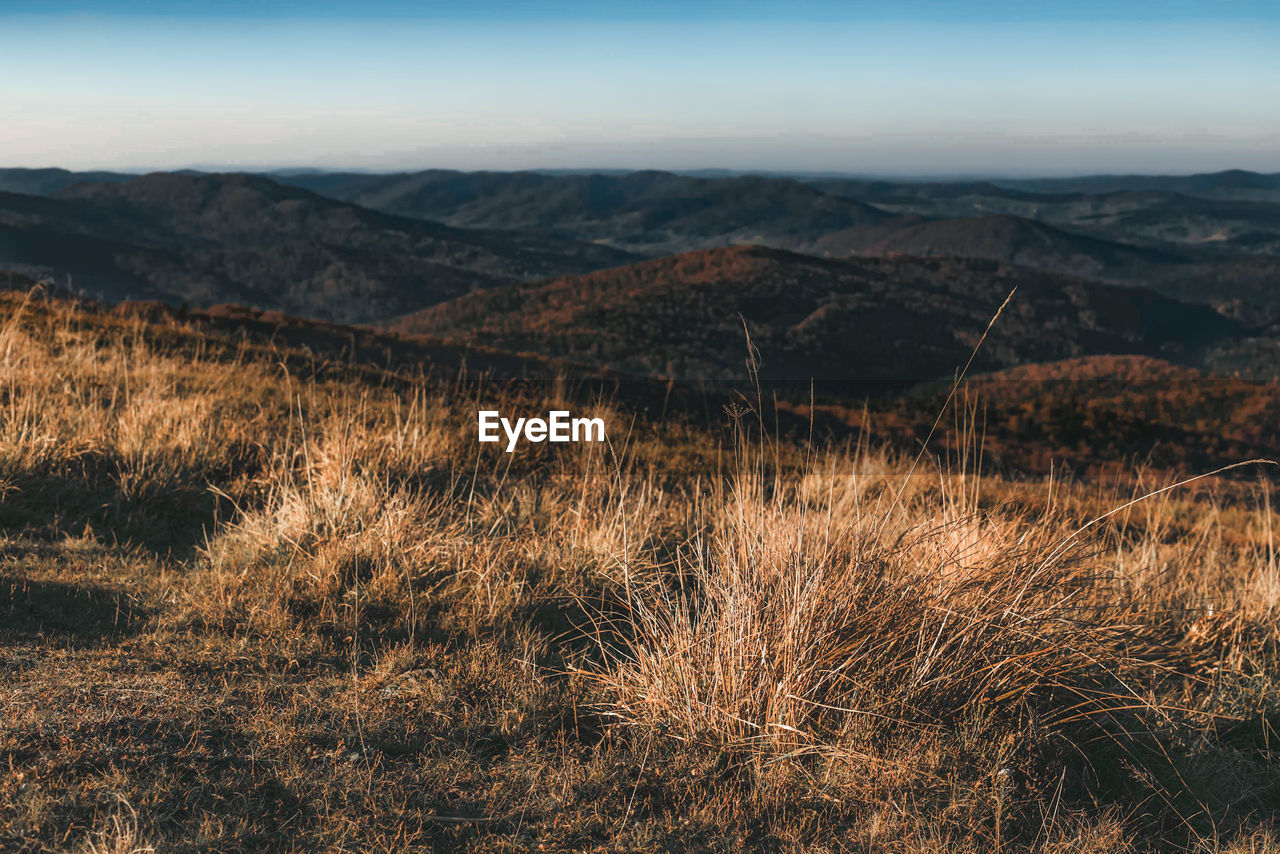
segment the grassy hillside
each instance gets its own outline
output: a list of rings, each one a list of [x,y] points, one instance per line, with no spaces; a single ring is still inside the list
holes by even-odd
[[[671,850],[1118,851],[1179,845],[1214,851],[1270,851],[1280,798],[1276,616],[1280,592],[1268,488],[1212,479],[1126,506],[1133,494],[1098,482],[1007,480],[863,444],[856,450],[765,442],[750,409],[720,432],[669,419],[637,422],[626,406],[569,399],[553,385],[516,387],[368,359],[336,332],[262,338],[235,319],[134,308],[114,311],[0,292],[0,652],[7,670],[0,734],[0,847],[21,850]],[[611,445],[532,445],[511,456],[473,439],[478,406],[533,413],[563,404],[607,418]],[[965,443],[944,428],[940,445]]]
[[[1280,459],[1280,440],[1273,428],[1280,416],[1280,387],[1275,382],[1220,376],[1144,356],[1096,356],[1022,366],[970,378],[959,395],[982,433],[980,442],[985,464],[1006,471],[1036,474],[1068,465],[1080,473],[1145,468],[1165,472],[1206,471],[1238,460],[1259,457]],[[825,416],[851,422],[864,419],[878,435],[922,437],[948,396],[950,382],[921,387],[902,397],[880,402],[869,411],[824,407],[819,410]],[[794,416],[807,417],[807,407],[797,407]]]

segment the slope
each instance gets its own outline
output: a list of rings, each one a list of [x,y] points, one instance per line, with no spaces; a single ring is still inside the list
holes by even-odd
[[[555,175],[533,172],[459,172],[437,170],[411,174],[374,176],[345,174],[282,176],[283,181],[392,214],[439,220],[461,227],[545,230],[579,239],[597,241],[651,255],[749,242],[776,244],[813,238],[833,230],[878,223],[890,217],[885,212],[855,200],[830,196],[796,180],[750,176],[699,178],[658,171],[642,171],[623,174],[581,174]]]
[[[986,259],[1016,264],[1050,272],[1113,280],[1131,280],[1147,273],[1151,268],[1181,263],[1185,259],[1173,253],[1140,248],[1068,232],[1023,217],[996,215],[908,223],[886,234],[882,229],[856,229],[829,235],[816,243],[815,248],[825,254],[889,255],[950,256]]]
[[[257,176],[159,173],[116,184],[79,183],[48,197],[0,195],[0,262],[61,281],[67,272],[109,298],[128,295],[205,304],[230,301],[331,319],[362,321],[381,319],[493,284],[596,269],[632,260],[632,256],[609,248],[546,236],[456,229],[434,223],[394,217],[325,198]]]
[[[1239,334],[1240,326],[1207,308],[1185,305],[1141,289],[1111,286],[979,260],[902,257],[833,260],[753,246],[690,253],[577,277],[477,293],[398,319],[390,327],[404,334],[429,333],[569,358],[630,373],[682,379],[740,380],[746,376],[744,328],[761,357],[761,378],[784,383],[817,379],[828,390],[860,391],[870,386],[896,386],[947,375],[964,362],[999,304],[1016,285],[1019,293],[979,355],[979,370],[1090,354],[1180,352]]]

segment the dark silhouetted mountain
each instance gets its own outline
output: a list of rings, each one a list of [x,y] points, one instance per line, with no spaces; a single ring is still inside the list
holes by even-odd
[[[893,182],[839,178],[798,179],[742,175],[713,177],[708,169],[705,177],[654,171],[610,174],[433,171],[395,175],[347,173],[293,175],[280,178],[318,193],[395,214],[432,219],[463,227],[538,229],[656,254],[750,242],[802,250],[830,231],[884,224],[884,212],[950,219],[999,214],[1020,216],[1111,241],[1159,247],[1169,243],[1234,251],[1272,253],[1280,239],[1280,189],[1273,198],[1267,188],[1280,177],[1238,172],[1182,177],[1091,178],[1030,181]],[[856,209],[842,207],[838,199],[860,203]],[[1231,246],[1213,245],[1246,237]],[[796,185],[819,191],[817,196]]]
[[[747,374],[744,328],[761,357],[760,376],[767,381],[817,381],[821,391],[849,391],[877,384],[895,385],[947,376],[965,363],[998,306],[1016,285],[1019,291],[977,356],[978,370],[1099,353],[1182,353],[1240,333],[1240,326],[1206,307],[1185,305],[1143,289],[1112,286],[980,260],[907,257],[822,259],[756,246],[691,253],[585,275],[476,293],[402,318],[391,326],[404,334],[431,333],[518,351],[531,351],[625,372],[678,379],[742,380]]]
[[[1003,261],[1040,270],[1101,279],[1126,280],[1146,273],[1151,267],[1182,263],[1185,259],[1175,254],[1130,246],[1071,233],[1025,218],[1006,215],[915,222],[885,233],[883,229],[856,229],[829,235],[816,242],[814,248],[825,254],[877,256],[887,255],[952,256]]]
[[[1280,253],[1280,205],[1272,202],[1197,198],[1177,193],[1157,191],[1126,191],[1099,195],[1082,195],[1075,201],[1055,206],[1043,205],[1033,212],[1044,221],[1128,242],[1153,246],[1170,245],[1221,252],[1242,253]]]
[[[805,182],[826,194],[857,199],[896,212],[924,213],[933,216],[955,216],[980,212],[979,206],[987,199],[1002,199],[1021,202],[1056,201],[1061,195],[1020,191],[984,181],[930,182],[906,182],[830,177],[806,179]]]
[[[532,229],[656,254],[748,243],[836,257],[854,253],[912,252],[991,258],[1034,267],[1138,285],[1186,279],[1169,268],[1184,265],[1199,272],[1242,255],[1280,251],[1280,205],[1265,202],[1202,198],[1165,190],[1124,190],[1102,194],[1036,191],[980,181],[914,183],[836,178],[695,177],[654,171],[619,174],[564,174],[431,171],[404,175],[314,174],[283,178],[327,195],[397,214],[438,219],[457,226]],[[1270,281],[1246,281],[1241,291],[1253,293],[1270,285]],[[1196,297],[1207,304],[1225,296],[1205,291]],[[1252,267],[1236,267],[1230,278],[1239,279]],[[1204,181],[1194,176],[1185,180],[1198,187]]]
[[[118,183],[133,179],[135,175],[105,171],[75,172],[58,168],[33,169],[25,168],[0,168],[0,192],[15,193],[31,195],[49,195],[78,182],[111,183]]]
[[[281,180],[333,197],[392,214],[437,220],[461,227],[537,230],[603,243],[650,255],[744,243],[786,244],[810,240],[830,231],[875,224],[890,218],[885,212],[852,199],[827,195],[806,184],[790,179],[756,177],[701,178],[649,170],[622,174],[549,174],[534,172],[460,172],[439,171],[377,176],[350,174],[287,176]]]
[[[981,215],[1007,214],[1027,218],[1108,240],[1155,247],[1178,246],[1242,252],[1272,253],[1280,246],[1280,203],[1202,198],[1162,190],[1129,190],[1101,193],[1040,193],[1003,187],[989,182],[905,183],[826,179],[810,182],[825,193],[859,199],[894,212],[933,218],[959,218]]]
[[[157,296],[146,278],[133,271],[140,265],[158,271],[171,268],[174,262],[168,252],[139,245],[131,227],[134,223],[95,216],[87,216],[72,205],[53,199],[0,192],[0,265],[21,271],[34,278],[55,281],[59,286],[85,288],[91,295],[114,299],[131,296],[152,297]]]
[[[1263,174],[1244,170],[1226,170],[1221,172],[1176,176],[1126,175],[1104,175],[1045,179],[999,180],[992,182],[1004,187],[1035,192],[1074,192],[1101,193],[1154,190],[1172,192],[1208,198],[1280,202],[1280,173]]]
[[[1242,301],[1257,307],[1268,317],[1280,315],[1280,256],[1232,251],[1240,240],[1255,240],[1251,250],[1280,246],[1280,234],[1201,243],[1199,248],[1154,242],[1148,245],[1127,244],[1060,229],[1038,221],[1007,215],[938,220],[906,215],[879,225],[833,233],[803,247],[806,252],[829,257],[901,255],[971,257],[1002,261],[1042,270],[1149,288],[1179,300],[1210,305]],[[1209,205],[1252,205],[1256,203],[1205,202]],[[1130,216],[1138,219],[1144,215],[1138,211]]]
[[[1250,319],[1253,324],[1273,323],[1280,319],[1280,256],[1247,255],[1242,257],[1221,259],[1205,263],[1194,263],[1153,272],[1150,280],[1152,287],[1174,298],[1190,302],[1199,302],[1220,306],[1230,303],[1245,305],[1227,313]]]
[[[463,229],[366,210],[257,176],[156,173],[121,183],[78,183],[47,198],[0,194],[0,263],[61,281],[71,273],[74,284],[110,298],[128,296],[205,304],[233,302],[331,319],[365,321],[384,319],[483,287],[574,272],[583,272],[634,260],[634,256],[607,247],[548,236]]]
[[[76,282],[108,292],[207,302],[223,298],[350,320],[375,317],[392,306],[423,305],[479,287],[597,269],[634,260],[616,247],[649,256],[731,245],[758,244],[823,256],[911,254],[984,258],[1159,290],[1178,299],[1215,305],[1237,301],[1280,311],[1274,259],[1280,255],[1280,203],[1186,194],[1264,190],[1276,176],[1237,172],[1178,177],[1113,177],[1027,181],[902,182],[814,176],[800,179],[707,172],[705,176],[649,171],[342,173],[295,169],[269,180],[262,176],[185,174],[129,180],[115,188],[92,180],[61,189],[54,198],[95,208],[31,220],[0,210],[0,262],[23,263],[36,275],[71,274]],[[75,174],[55,170],[57,182]]]

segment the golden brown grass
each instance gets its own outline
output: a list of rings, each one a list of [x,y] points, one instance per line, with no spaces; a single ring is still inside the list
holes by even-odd
[[[184,321],[152,322],[34,298],[3,296],[0,360],[0,655],[8,672],[0,724],[0,847],[29,850],[792,850],[981,851],[1274,850],[1280,774],[1275,755],[1277,610],[1280,587],[1268,486],[1239,481],[1161,493],[1072,534],[1135,495],[1104,485],[1000,480],[958,462],[912,464],[892,449],[765,445],[748,416],[725,441],[677,421],[649,425],[606,403],[612,446],[533,446],[511,456],[473,441],[477,401],[545,412],[561,393],[373,371],[305,373],[298,352]]]

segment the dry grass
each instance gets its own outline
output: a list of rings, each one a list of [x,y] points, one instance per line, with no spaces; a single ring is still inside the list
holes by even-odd
[[[136,811],[121,797],[118,811],[110,816],[108,823],[94,834],[87,844],[88,854],[151,854],[156,850],[151,846],[145,844],[140,837]]]
[[[613,446],[534,446],[511,456],[473,441],[478,401],[511,411],[546,411],[561,394],[386,373],[379,382],[298,370],[300,354],[209,330],[195,320],[163,324],[6,295],[0,339],[0,651],[8,671],[0,733],[0,847],[24,850],[661,850],[1118,851],[1170,848],[1231,852],[1274,850],[1280,779],[1275,753],[1278,573],[1269,487],[1244,483],[1162,493],[1072,534],[1133,495],[1082,483],[1005,481],[958,463],[917,467],[891,450],[764,446],[746,417],[727,443],[679,423],[641,424],[605,404]]]

